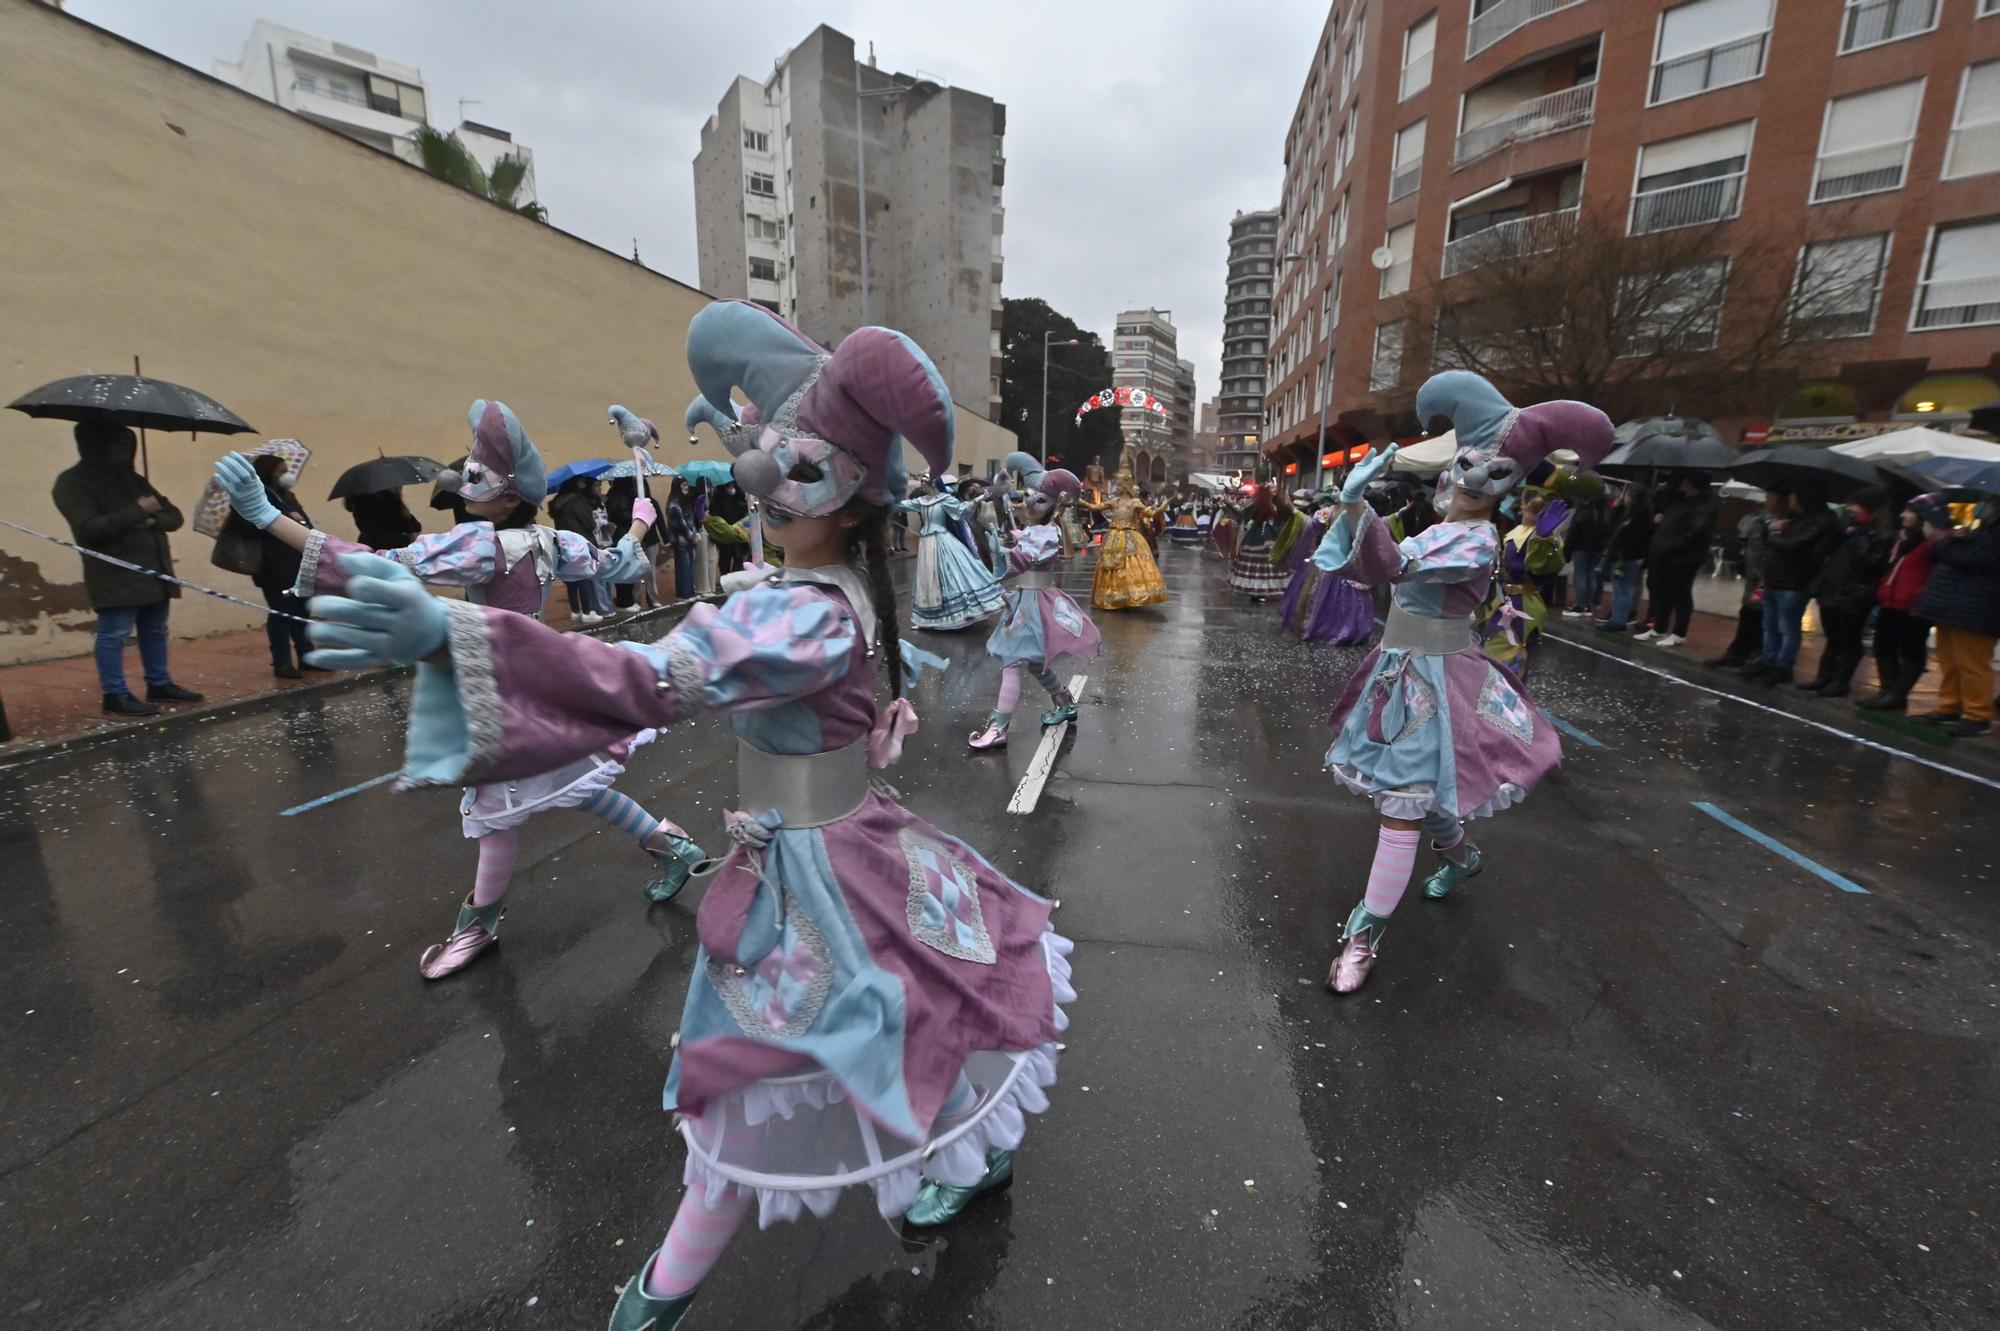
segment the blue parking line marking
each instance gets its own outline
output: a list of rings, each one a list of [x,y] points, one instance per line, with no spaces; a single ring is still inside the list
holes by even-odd
[[[1606,747],[1603,742],[1586,733],[1552,713],[1544,711],[1542,715],[1561,733],[1589,747],[1598,748]]]
[[[391,772],[361,783],[282,811],[280,816],[288,817],[303,813],[389,782],[399,776],[401,772]]]
[[[1870,894],[1868,889],[1795,851],[1708,802],[1695,801],[1692,806],[1775,854],[1803,868],[1845,892],[1866,895]]]

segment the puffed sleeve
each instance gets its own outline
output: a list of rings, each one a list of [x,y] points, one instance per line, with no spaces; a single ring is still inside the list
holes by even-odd
[[[821,690],[842,678],[860,657],[861,633],[856,618],[839,596],[805,584],[775,584],[740,591],[721,607],[697,605],[677,627],[655,643],[604,643],[583,635],[557,632],[524,615],[448,601],[450,667],[419,666],[404,779],[409,784],[474,784],[552,771],[646,728],[662,729],[704,712],[765,709]]]
[[[557,549],[556,577],[565,583],[604,581],[616,584],[634,583],[643,580],[649,564],[637,543],[628,535],[612,547],[600,549],[576,532],[556,531]]]
[[[1491,572],[1499,538],[1491,523],[1440,523],[1398,543],[1374,510],[1363,506],[1357,518],[1351,509],[1337,516],[1313,558],[1318,568],[1367,585],[1468,582]]]
[[[419,580],[431,586],[472,587],[492,582],[497,570],[498,544],[491,523],[464,523],[442,533],[419,535],[408,546],[379,552],[316,529],[309,533],[302,554],[299,574],[292,591],[305,599],[321,594],[340,594],[348,581],[337,557],[346,552],[374,552],[395,560],[411,570]]]

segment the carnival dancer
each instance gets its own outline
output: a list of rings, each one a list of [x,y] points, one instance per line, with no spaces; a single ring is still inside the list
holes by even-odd
[[[1374,603],[1367,589],[1343,577],[1320,570],[1312,558],[1337,514],[1336,505],[1327,502],[1315,511],[1298,543],[1306,551],[1283,602],[1285,623],[1306,643],[1342,645],[1364,643],[1375,628]]]
[[[1497,579],[1479,630],[1486,655],[1518,678],[1523,678],[1542,637],[1548,613],[1544,588],[1550,578],[1560,574],[1566,562],[1560,534],[1571,505],[1544,492],[1527,495],[1522,504],[1519,522],[1502,538]]]
[[[1108,501],[1100,504],[1085,497],[1079,501],[1084,508],[1107,515],[1110,525],[1101,540],[1093,586],[1092,605],[1097,609],[1116,610],[1165,603],[1169,596],[1144,531],[1156,513],[1142,499],[1128,463],[1120,467]]]
[[[996,704],[986,723],[967,740],[973,750],[995,750],[1006,746],[1008,728],[1021,694],[1023,673],[1030,674],[1051,697],[1052,708],[1040,718],[1044,727],[1078,719],[1077,702],[1052,667],[1061,656],[1094,661],[1101,647],[1100,633],[1084,610],[1055,584],[1055,572],[1063,541],[1059,528],[1063,510],[1081,494],[1081,481],[1067,470],[1057,469],[1027,476],[1020,502],[1022,521],[1008,543],[1007,608],[987,641],[987,652],[1002,662],[1002,679]]]
[[[1278,536],[1284,524],[1295,512],[1288,497],[1274,493],[1270,485],[1260,485],[1250,501],[1238,509],[1235,535],[1231,556],[1229,579],[1232,590],[1249,596],[1254,602],[1261,603],[1283,593],[1287,584],[1286,575],[1274,567],[1272,555]]]
[[[911,340],[886,328],[860,328],[831,355],[760,306],[731,300],[704,308],[688,330],[689,361],[704,398],[689,413],[721,427],[743,487],[763,499],[769,538],[787,552],[786,569],[716,607],[700,606],[656,644],[606,644],[485,608],[429,599],[390,562],[348,555],[348,595],[315,603],[327,665],[425,660],[415,691],[407,778],[420,783],[506,778],[589,754],[636,727],[676,727],[705,712],[724,712],[738,735],[738,810],[728,816],[736,845],[699,906],[699,952],[664,1098],[687,1143],[686,1192],[663,1245],[625,1285],[609,1325],[616,1331],[672,1331],[753,1204],[762,1223],[832,1210],[845,1186],[868,1184],[882,1215],[933,1225],[1009,1182],[1026,1115],[1045,1108],[1063,1028],[1070,945],[1047,928],[1051,905],[869,785],[869,768],[893,762],[917,718],[900,691],[905,668],[888,557],[887,512],[902,492],[904,439],[940,471],[950,462],[954,415],[941,377]],[[876,665],[886,674],[891,702],[877,705]],[[739,421],[730,403],[733,386],[750,398]]]
[[[633,583],[649,566],[639,542],[656,515],[649,499],[636,501],[633,523],[615,547],[600,549],[578,534],[537,525],[533,518],[546,493],[545,463],[513,413],[503,402],[474,401],[468,416],[474,443],[461,473],[445,473],[439,480],[463,505],[469,519],[446,532],[422,535],[385,555],[425,584],[463,588],[473,602],[538,619],[552,582]],[[635,727],[565,761],[498,781],[475,783],[465,791],[460,810],[463,834],[479,844],[473,888],[461,902],[451,935],[423,951],[418,966],[424,979],[437,980],[463,969],[495,943],[519,851],[517,828],[535,813],[574,807],[596,815],[636,841],[655,863],[644,892],[654,903],[673,899],[704,859],[703,852],[678,825],[657,818],[613,787],[631,750],[653,738],[650,729]],[[276,513],[248,461],[233,453],[217,463],[215,473],[239,516],[303,554],[295,594],[338,593],[347,580],[338,557],[368,549],[303,526]],[[645,439],[648,423],[615,406],[612,417],[624,435]]]
[[[1561,763],[1560,741],[1514,677],[1483,655],[1473,625],[1494,574],[1499,539],[1491,520],[1499,500],[1556,448],[1574,449],[1582,467],[1594,466],[1614,443],[1609,419],[1588,404],[1560,400],[1516,410],[1483,378],[1467,371],[1436,374],[1418,391],[1418,419],[1449,416],[1462,448],[1438,487],[1444,521],[1398,544],[1363,497],[1367,484],[1388,468],[1397,451],[1394,445],[1357,465],[1341,490],[1341,510],[1314,559],[1323,571],[1394,590],[1384,639],[1354,674],[1332,714],[1337,733],[1326,766],[1345,787],[1373,799],[1382,823],[1367,889],[1349,918],[1326,985],[1337,994],[1361,988],[1375,962],[1384,931],[1412,876],[1421,834],[1427,833],[1442,862],[1424,885],[1425,896],[1440,899],[1481,869],[1480,856],[1461,822],[1495,813],[1520,800]]]
[[[958,630],[999,612],[1006,597],[999,581],[953,530],[965,517],[967,506],[941,486],[917,498],[899,501],[895,507],[921,516],[918,551],[911,589],[912,623],[916,628],[930,630]]]
[[[1321,511],[1309,518],[1295,506],[1289,517],[1282,525],[1271,552],[1273,567],[1288,578],[1279,606],[1280,623],[1287,629],[1295,630],[1301,627],[1297,614],[1316,567],[1310,560],[1325,532],[1327,522]]]

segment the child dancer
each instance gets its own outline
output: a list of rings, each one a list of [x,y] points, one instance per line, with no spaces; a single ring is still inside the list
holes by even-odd
[[[663,1245],[625,1285],[609,1325],[616,1331],[673,1331],[753,1203],[761,1223],[832,1210],[843,1187],[868,1183],[882,1215],[935,1225],[1009,1181],[1026,1114],[1046,1107],[1069,990],[1068,943],[1047,929],[1051,904],[1004,877],[975,852],[870,787],[868,768],[893,762],[917,718],[900,692],[903,671],[885,517],[902,488],[905,439],[941,472],[950,462],[954,414],[940,375],[912,341],[885,328],[858,329],[830,356],[791,326],[750,302],[717,302],[695,317],[687,341],[703,399],[690,416],[721,426],[743,488],[763,498],[769,538],[785,550],[786,568],[720,607],[700,606],[657,644],[607,644],[486,608],[434,600],[389,561],[349,554],[348,596],[315,602],[324,665],[424,660],[412,712],[408,777],[418,783],[502,778],[567,762],[639,727],[673,727],[706,712],[725,712],[738,736],[738,810],[729,816],[734,848],[697,912],[701,948],[664,1097],[687,1142],[686,1193]],[[730,405],[733,386],[751,399],[739,423]],[[893,701],[877,706],[878,663]]]
[[[987,642],[987,652],[1002,662],[1002,679],[995,707],[984,726],[969,737],[968,744],[974,751],[1005,748],[1008,727],[1020,697],[1023,673],[1031,674],[1050,696],[1053,707],[1041,717],[1044,728],[1078,716],[1077,702],[1050,666],[1061,656],[1094,661],[1101,647],[1100,633],[1084,610],[1055,584],[1055,570],[1064,541],[1058,524],[1063,510],[1082,493],[1082,484],[1070,471],[1020,471],[1026,489],[1019,505],[1025,523],[1008,542],[1006,609]],[[1027,455],[1017,453],[1009,458],[1010,468]]]
[[[650,502],[639,501],[630,529],[616,546],[601,551],[580,535],[537,525],[533,517],[546,492],[546,471],[540,454],[505,403],[475,400],[468,415],[475,439],[461,476],[446,472],[440,481],[461,500],[470,519],[444,533],[424,535],[387,555],[426,584],[464,588],[474,602],[539,618],[551,582],[634,582],[647,568],[639,540],[654,516]],[[679,826],[655,818],[613,786],[631,749],[653,737],[650,731],[637,727],[561,764],[501,782],[478,783],[466,790],[461,808],[463,834],[479,844],[473,889],[462,902],[449,938],[423,951],[419,973],[433,981],[462,970],[495,943],[518,854],[518,827],[535,813],[572,806],[597,815],[637,842],[657,866],[644,891],[655,903],[672,899],[704,856]],[[216,475],[241,517],[304,554],[294,592],[301,597],[340,590],[346,579],[337,556],[367,549],[283,518],[269,503],[250,463],[233,453],[217,463]]]
[[[1395,589],[1382,641],[1357,670],[1332,714],[1338,734],[1326,764],[1342,785],[1373,800],[1383,823],[1364,898],[1352,911],[1326,985],[1337,994],[1361,988],[1375,962],[1383,933],[1413,874],[1421,831],[1444,861],[1425,883],[1425,896],[1442,899],[1482,865],[1460,821],[1488,815],[1519,801],[1560,764],[1561,746],[1516,679],[1482,653],[1473,623],[1494,575],[1498,537],[1491,520],[1500,498],[1556,448],[1569,447],[1587,468],[1613,446],[1611,422],[1596,408],[1567,400],[1514,409],[1485,378],[1464,370],[1433,375],[1416,398],[1420,421],[1449,416],[1462,449],[1438,488],[1444,521],[1398,544],[1363,498],[1367,484],[1388,467],[1397,450],[1393,445],[1356,466],[1342,489],[1340,511],[1314,559],[1324,572]]]

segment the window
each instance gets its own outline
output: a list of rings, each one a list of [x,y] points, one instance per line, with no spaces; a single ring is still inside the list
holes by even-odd
[[[750,172],[747,178],[747,192],[754,196],[769,198],[775,197],[775,180],[771,174],[762,172]]]
[[[1433,13],[1413,25],[1406,31],[1399,87],[1399,100],[1406,99],[1427,88],[1431,81],[1436,32],[1437,16]]]
[[[1375,331],[1369,386],[1371,391],[1380,391],[1393,388],[1400,382],[1404,325],[1401,320],[1378,325]]]
[[[1795,280],[1789,324],[1791,335],[1802,340],[1865,336],[1873,332],[1890,239],[1887,233],[1808,244],[1801,250]]]
[[[377,75],[367,75],[367,103],[371,109],[385,114],[418,121],[426,121],[426,111],[423,91],[419,88]]]
[[[743,134],[744,146],[747,150],[763,153],[770,151],[769,135],[765,132],[746,129]]]
[[[1358,18],[1354,32],[1344,51],[1339,99],[1344,104],[1357,79],[1363,54],[1362,45],[1363,24]]]
[[[1811,198],[1814,204],[1902,187],[1922,97],[1923,79],[1836,98],[1830,102],[1825,115]]]
[[[1982,17],[2000,15],[2000,0],[1980,0],[1975,16]]]
[[[299,71],[294,82],[300,90],[309,93],[314,93],[318,92],[317,80],[314,74],[304,71]]]
[[[1349,126],[1344,122],[1338,132],[1333,160],[1337,175],[1344,170],[1349,156]]]
[[[1929,240],[1923,277],[1919,284],[1911,326],[1918,330],[1961,327],[2000,323],[2000,217],[1937,227]]]
[[[784,233],[783,223],[753,215],[748,218],[748,228],[750,237],[755,240],[774,241],[782,240]]]
[[[1754,130],[1754,121],[1641,146],[1629,231],[1636,235],[1724,220],[1737,216],[1741,208],[1744,178]]]
[[[1392,263],[1382,270],[1379,291],[1381,297],[1399,296],[1410,289],[1416,223],[1412,221],[1392,229],[1387,233],[1386,246],[1392,253]]]
[[[1329,254],[1337,258],[1346,242],[1348,234],[1348,191],[1343,190],[1337,202],[1332,216],[1329,222]]]
[[[1847,0],[1839,49],[1842,54],[1921,34],[1935,28],[1938,20],[1939,0]]]
[[[1963,80],[1951,135],[1946,149],[1944,177],[1954,178],[2000,171],[2000,60],[1968,67]],[[1995,0],[1995,8],[1986,12],[2000,12],[2000,0]]]
[[[775,282],[778,276],[775,261],[771,259],[752,257],[749,261],[748,269],[751,280]]]
[[[1427,121],[1420,120],[1396,132],[1394,143],[1394,161],[1388,198],[1393,202],[1416,191],[1420,184]]]
[[[1620,284],[1621,323],[1626,327],[1621,355],[1634,356],[1695,352],[1713,349],[1717,344],[1729,264],[1724,258],[1670,272],[1638,275],[1623,279]]]
[[[1762,77],[1764,71],[1773,0],[1694,0],[1666,11],[1660,19],[1649,94],[1651,105]]]

